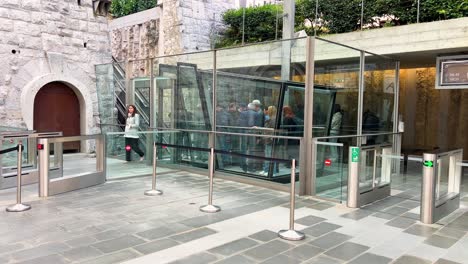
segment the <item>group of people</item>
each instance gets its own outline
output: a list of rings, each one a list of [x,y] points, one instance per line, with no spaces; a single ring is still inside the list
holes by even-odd
[[[287,154],[287,159],[294,158],[298,161],[299,155],[299,141],[294,139],[278,140],[268,137],[243,136],[223,134],[218,134],[216,138],[216,148],[220,150],[241,154],[241,155],[220,154],[221,158],[219,166],[223,167],[230,166],[239,166],[245,172],[252,172],[264,176],[268,176],[270,169],[270,164],[273,164],[273,173],[279,172],[279,167],[277,163],[266,160],[249,158],[248,156],[267,157],[274,157],[273,152],[273,145],[275,144],[287,146],[283,153]],[[260,100],[254,100],[247,104],[230,103],[227,108],[220,104],[216,105],[216,121],[217,131],[255,135],[276,135],[275,131],[277,124],[277,108],[274,106],[269,106],[263,109]],[[139,126],[140,118],[134,105],[129,105],[125,129],[126,161],[131,161],[131,151],[135,151],[140,156],[140,160],[144,160],[144,153],[139,146],[137,130]],[[282,121],[279,127],[282,131],[281,135],[294,136],[298,136],[303,131],[302,120],[296,116],[293,110],[290,106],[284,106],[282,110]],[[343,111],[339,104],[335,104],[332,117],[330,131],[330,136],[336,136],[341,133],[341,129],[343,117]],[[364,129],[375,129],[370,125],[379,124],[375,117],[366,110],[364,121]],[[330,148],[332,158],[339,156],[336,147]],[[336,138],[330,140],[336,142]],[[244,153],[245,157],[241,156]]]
[[[216,107],[216,121],[217,131],[252,134],[273,135],[277,122],[277,110],[276,106],[270,106],[263,108],[260,100],[254,100],[247,104],[242,104],[230,103],[226,109],[220,103]],[[217,148],[223,150],[252,156],[263,157],[273,157],[273,146],[277,141],[272,138],[266,137],[217,135]],[[270,168],[270,164],[273,164],[273,173],[279,172],[279,167],[277,163],[253,158],[222,155],[223,166],[230,165],[238,165],[245,172],[252,172],[263,176],[267,176]],[[291,107],[285,106],[283,109],[283,120],[281,128],[283,128],[294,137],[294,131],[299,130],[296,126],[300,125],[295,116]],[[293,156],[298,150],[299,142],[293,142],[293,140],[288,140],[288,155]]]

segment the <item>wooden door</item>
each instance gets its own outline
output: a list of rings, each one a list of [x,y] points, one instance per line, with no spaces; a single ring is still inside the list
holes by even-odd
[[[60,82],[53,82],[46,85],[40,89],[35,98],[34,105],[34,129],[38,132],[47,132],[62,131],[64,136],[80,136],[80,105],[77,97],[73,90],[66,85]],[[70,142],[64,144],[63,147],[64,152],[80,152],[80,142]]]

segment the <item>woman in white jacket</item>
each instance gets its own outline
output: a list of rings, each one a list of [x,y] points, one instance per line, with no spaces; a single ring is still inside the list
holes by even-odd
[[[139,138],[138,133],[140,116],[137,113],[136,109],[134,105],[129,105],[127,109],[127,116],[125,129],[125,133],[124,138],[125,136],[126,152],[126,161],[131,161],[131,150],[135,151],[140,157],[140,161],[143,161],[144,157],[144,152],[140,149],[139,144]]]

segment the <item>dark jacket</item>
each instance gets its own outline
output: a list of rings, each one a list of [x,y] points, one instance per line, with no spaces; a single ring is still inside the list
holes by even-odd
[[[253,110],[249,109],[251,110],[244,111],[240,113],[239,124],[239,126],[244,127],[250,127],[257,126],[257,125],[260,121],[259,122],[259,117],[258,113]]]

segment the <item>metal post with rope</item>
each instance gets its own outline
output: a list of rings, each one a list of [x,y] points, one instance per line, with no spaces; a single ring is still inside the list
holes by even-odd
[[[283,239],[293,241],[303,240],[305,238],[305,234],[301,232],[294,229],[294,225],[295,201],[295,188],[296,166],[296,160],[294,159],[292,160],[291,169],[291,178],[290,199],[290,210],[289,229],[285,230],[281,230],[278,232],[278,236]]]
[[[22,155],[24,147],[23,147],[22,143],[19,143],[16,147],[0,151],[0,154],[4,154],[10,152],[17,151],[17,191],[16,204],[8,206],[6,209],[7,212],[22,212],[31,209],[31,205],[23,204],[21,201],[21,188],[22,182],[21,178],[22,174]]]
[[[153,196],[162,195],[163,193],[163,191],[161,190],[157,190],[156,187],[156,178],[157,160],[157,148],[156,144],[153,144],[153,164],[152,183],[152,189],[150,190],[145,191],[145,193],[144,194],[148,196]]]

